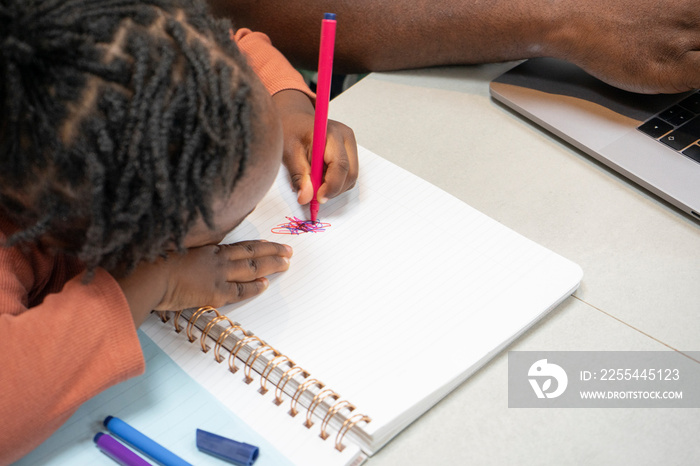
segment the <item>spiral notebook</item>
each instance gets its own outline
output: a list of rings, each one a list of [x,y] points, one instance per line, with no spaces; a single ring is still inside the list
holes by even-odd
[[[271,277],[269,289],[255,299],[218,309],[204,308],[151,317],[141,329],[183,369],[295,465],[359,465],[578,288],[583,273],[577,265],[513,231],[425,181],[360,147],[360,176],[356,188],[320,207],[320,224],[308,229],[294,220],[306,218],[308,209],[298,206],[284,170],[259,206],[225,241],[229,242],[257,238],[287,243],[295,249],[290,270]]]

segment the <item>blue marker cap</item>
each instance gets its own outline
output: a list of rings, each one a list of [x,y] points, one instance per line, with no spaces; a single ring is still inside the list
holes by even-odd
[[[324,20],[335,20],[336,18],[336,14],[332,13],[324,13]]]
[[[240,466],[251,466],[257,458],[259,453],[258,447],[240,442],[205,431],[198,429],[196,431],[196,444],[199,450],[203,452]]]

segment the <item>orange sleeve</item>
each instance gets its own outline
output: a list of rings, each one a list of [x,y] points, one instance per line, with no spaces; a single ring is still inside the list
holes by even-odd
[[[311,99],[315,99],[315,94],[309,89],[301,75],[272,44],[268,36],[260,32],[254,32],[246,28],[240,28],[231,36],[246,57],[249,64],[261,80],[271,95],[283,90],[291,89],[298,90],[308,95]]]
[[[0,382],[0,418],[3,422],[0,437],[0,464],[8,464],[22,457],[46,439],[68,419],[83,402],[112,385],[143,372],[145,367],[140,345],[126,299],[116,281],[105,270],[99,270],[88,284],[83,284],[83,273],[66,280],[65,276],[74,275],[69,267],[60,264],[60,260],[34,250],[0,247],[0,354],[2,358]],[[64,274],[63,285],[59,292],[48,294],[39,304],[31,305],[38,288],[60,280]]]

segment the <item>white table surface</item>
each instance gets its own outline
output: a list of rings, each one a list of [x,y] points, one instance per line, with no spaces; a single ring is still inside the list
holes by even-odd
[[[508,409],[507,351],[591,350],[700,351],[700,224],[572,147],[551,136],[492,100],[488,93],[488,82],[509,68],[513,63],[371,74],[332,101],[329,116],[353,127],[359,144],[427,180],[502,223],[579,264],[585,272],[580,289],[553,312],[403,432],[368,461],[369,466],[427,464],[586,464],[700,464],[700,409]]]

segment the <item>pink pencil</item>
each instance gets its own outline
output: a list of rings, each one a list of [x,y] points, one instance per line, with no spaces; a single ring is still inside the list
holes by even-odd
[[[318,76],[312,148],[311,175],[313,190],[313,197],[310,204],[311,221],[316,221],[319,209],[319,203],[317,199],[317,192],[322,183],[327,130],[328,111],[329,103],[333,60],[336,26],[335,13],[325,13],[322,23],[320,43]]]

